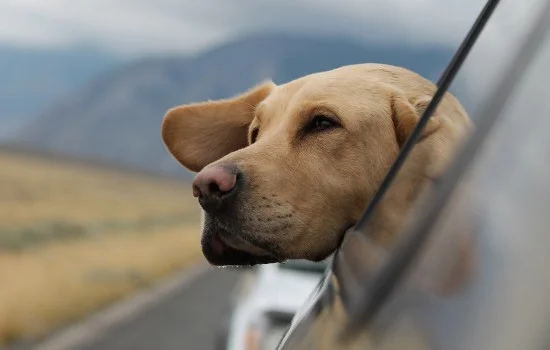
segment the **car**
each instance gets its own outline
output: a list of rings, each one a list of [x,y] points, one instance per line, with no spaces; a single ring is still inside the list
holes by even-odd
[[[500,80],[488,94],[475,116],[476,128],[458,152],[447,172],[428,189],[413,213],[400,241],[390,248],[373,247],[367,232],[357,228],[348,231],[319,285],[296,314],[277,348],[282,350],[295,349],[435,349],[456,350],[479,349],[550,349],[550,275],[547,270],[550,265],[550,214],[550,117],[550,91],[547,84],[550,43],[547,33],[550,26],[550,1],[546,1],[528,22],[532,28],[515,51],[508,67],[499,74]],[[375,265],[367,259],[372,249],[383,250],[387,257]],[[499,2],[489,0],[484,11]],[[477,25],[491,16],[481,15]],[[456,237],[468,237],[464,242]]]
[[[235,293],[235,305],[232,313],[218,341],[218,348],[232,350],[248,350],[275,349],[295,313],[318,285],[325,270],[328,265],[329,259],[316,263],[305,260],[291,260],[281,263],[259,265],[246,271]]]

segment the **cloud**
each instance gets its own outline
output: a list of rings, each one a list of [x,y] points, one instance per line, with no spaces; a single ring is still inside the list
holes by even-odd
[[[179,0],[5,0],[0,3],[0,41],[25,46],[47,45],[52,46],[63,46],[79,44],[93,45],[111,51],[134,55],[176,51],[190,52],[202,49],[237,35],[269,30],[349,36],[361,40],[375,40],[379,41],[396,40],[414,43],[456,45],[473,21],[484,1],[478,0],[373,0],[369,1],[349,0],[281,0],[274,2],[247,0],[205,0],[201,1]]]
[[[245,0],[65,0],[2,0],[0,4],[0,43],[24,46],[55,46],[88,45],[119,54],[133,56],[169,53],[193,53],[240,35],[266,31],[347,36],[362,41],[394,42],[412,45],[445,45],[455,48],[464,37],[486,1],[480,0],[291,0],[266,1]],[[528,28],[533,14],[544,0],[521,1],[503,0],[472,54],[460,79],[466,83],[472,98],[479,101],[492,86]]]
[[[223,31],[194,19],[192,11],[187,11],[182,15],[171,11],[168,1],[147,1],[126,1],[84,0],[80,1],[64,0],[7,0],[0,4],[0,41],[23,46],[47,45],[52,46],[92,45],[105,50],[134,55],[156,53],[166,51],[182,51],[191,50],[223,39]]]

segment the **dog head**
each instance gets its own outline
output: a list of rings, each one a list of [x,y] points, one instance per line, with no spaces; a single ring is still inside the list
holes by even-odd
[[[183,105],[170,109],[165,116],[162,127],[162,137],[169,152],[184,166],[197,174],[193,183],[193,191],[203,209],[202,249],[207,260],[214,265],[244,265],[296,259],[322,260],[333,252],[347,229],[355,223],[429,102],[435,90],[434,84],[405,69],[386,65],[364,64],[345,67],[306,76],[282,85],[267,81],[234,98]],[[373,222],[378,240],[390,242],[400,226],[400,221],[426,180],[440,172],[454,146],[469,124],[466,114],[456,99],[448,93],[429,123],[408,162],[401,172]]]

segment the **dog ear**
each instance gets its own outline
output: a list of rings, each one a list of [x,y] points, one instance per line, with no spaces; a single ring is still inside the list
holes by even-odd
[[[392,117],[394,125],[396,137],[399,147],[401,148],[411,134],[427,107],[431,99],[431,96],[424,96],[416,100],[410,101],[403,95],[397,95],[392,98],[391,107],[392,105]],[[435,113],[430,118],[422,133],[422,134],[418,142],[434,133],[441,126]]]
[[[403,228],[404,222],[419,195],[423,192],[428,184],[427,180],[438,176],[446,163],[445,154],[449,147],[444,139],[428,137],[435,134],[442,127],[439,115],[433,114],[423,131],[420,138],[409,154],[384,198],[379,205],[376,213],[371,221],[369,230],[374,240],[381,244],[391,244]],[[425,95],[415,99],[408,99],[401,91],[396,91],[391,100],[391,116],[398,147],[401,149],[420,119],[431,98]]]
[[[253,119],[255,107],[268,96],[276,85],[272,81],[267,81],[235,97],[227,99],[190,104],[175,107],[167,111],[162,124],[162,139],[169,152],[185,167],[192,171],[197,172],[207,165],[234,151],[247,146],[248,127]]]

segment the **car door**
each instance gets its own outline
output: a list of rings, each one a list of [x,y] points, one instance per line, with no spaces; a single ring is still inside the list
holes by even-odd
[[[389,251],[373,245],[365,233],[352,231],[347,234],[323,280],[300,311],[279,345],[279,349],[439,349],[453,350],[478,349],[547,349],[550,344],[550,253],[550,136],[550,90],[546,84],[550,75],[550,39],[545,35],[550,17],[550,1],[539,11],[534,11],[529,24],[534,28],[514,51],[509,64],[475,116],[477,129],[463,146],[446,174],[429,188],[417,206],[403,235],[404,239]],[[425,244],[413,249],[418,237],[426,237]],[[387,259],[370,259],[385,254]]]

